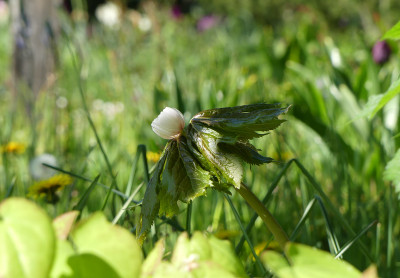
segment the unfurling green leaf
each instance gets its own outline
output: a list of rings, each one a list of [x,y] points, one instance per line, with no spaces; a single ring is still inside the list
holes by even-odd
[[[207,126],[213,129],[218,130],[225,136],[233,137],[237,137],[237,139],[250,139],[266,135],[257,133],[257,131],[267,131],[275,129],[284,121],[277,118],[279,115],[287,112],[288,108],[280,108],[278,104],[255,104],[253,105],[248,105],[226,108],[220,108],[202,111],[194,116],[191,121],[191,124],[200,123],[204,126]]]
[[[168,143],[153,175],[147,187],[143,202],[138,232],[138,237],[141,242],[143,240],[152,223],[157,215],[164,215],[171,217],[179,212],[177,201],[187,202],[195,198],[204,194],[207,187],[211,186],[210,174],[202,168],[196,159],[191,153],[187,145],[185,137],[181,136],[176,140],[172,140]]]
[[[224,138],[224,135],[211,128],[203,127],[199,128],[198,124],[194,124],[193,129],[189,129],[189,133],[192,137],[199,151],[212,166],[213,171],[212,171],[220,183],[222,181],[239,188],[242,180],[243,172],[242,160],[240,158],[237,154],[225,152],[218,146],[218,141]]]
[[[181,134],[176,134],[167,144],[154,173],[148,184],[143,201],[142,209],[138,225],[137,234],[139,241],[143,241],[154,220],[157,215],[165,215],[171,217],[179,212],[178,201],[187,202],[206,193],[206,189],[210,187],[228,194],[230,187],[240,188],[243,177],[243,162],[256,165],[272,162],[272,159],[259,154],[257,150],[248,140],[266,135],[267,131],[277,128],[284,120],[278,119],[279,115],[287,112],[288,108],[280,108],[278,104],[256,104],[227,108],[222,108],[207,110],[199,113],[192,118],[189,124]]]

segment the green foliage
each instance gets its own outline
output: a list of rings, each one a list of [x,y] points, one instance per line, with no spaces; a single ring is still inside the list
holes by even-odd
[[[142,253],[134,237],[126,230],[121,227],[110,225],[102,213],[96,213],[73,228],[74,221],[77,216],[77,212],[70,212],[54,220],[53,227],[50,219],[43,210],[28,200],[16,198],[10,198],[0,204],[0,255],[1,275],[5,277],[131,277],[138,277],[141,271]]]
[[[21,198],[7,199],[0,204],[0,277],[48,277],[51,269],[56,248],[55,235],[50,219],[43,210],[31,202]]]
[[[255,104],[228,108],[220,108],[203,111],[197,114],[192,118],[188,127],[177,138],[169,140],[163,152],[145,192],[137,233],[140,243],[143,241],[154,220],[157,215],[171,217],[179,212],[177,201],[187,202],[191,201],[197,197],[205,194],[207,188],[214,188],[222,191],[229,192],[229,186],[240,188],[243,177],[243,171],[242,161],[258,165],[272,161],[272,159],[260,155],[257,150],[248,140],[266,135],[256,132],[273,130],[285,121],[277,118],[280,115],[287,112],[288,108],[280,108],[278,104]]]
[[[384,178],[389,181],[394,182],[392,183],[395,185],[396,191],[399,195],[400,193],[400,175],[399,171],[400,167],[400,149],[398,149],[393,158],[388,163],[385,168],[384,174]]]
[[[76,226],[71,233],[71,239],[78,253],[68,259],[74,274],[73,277],[79,277],[86,276],[80,271],[89,271],[86,269],[95,269],[101,265],[105,269],[110,269],[110,272],[115,272],[117,277],[136,277],[139,275],[142,261],[142,253],[133,236],[126,230],[121,227],[110,225],[102,213],[95,213],[90,218]],[[86,266],[85,270],[86,263],[90,263],[91,267]],[[104,263],[99,264],[100,260]]]
[[[151,132],[150,123],[164,106],[180,108],[187,122],[200,110],[264,102],[276,102],[293,104],[287,123],[268,136],[252,141],[254,148],[241,142],[218,142],[217,147],[251,164],[270,161],[257,155],[259,149],[278,162],[265,167],[241,167],[236,173],[263,202],[289,235],[295,231],[296,241],[325,250],[330,250],[328,239],[335,237],[342,257],[361,270],[373,263],[378,267],[380,277],[395,277],[399,274],[400,235],[398,194],[394,194],[398,169],[395,158],[400,145],[398,95],[371,117],[388,90],[397,80],[400,67],[398,42],[390,41],[391,57],[386,64],[374,64],[370,49],[398,19],[400,1],[388,0],[377,5],[375,0],[359,1],[340,1],[334,5],[326,1],[236,1],[234,6],[226,0],[205,2],[178,20],[171,18],[169,5],[144,5],[140,15],[151,20],[152,30],[143,33],[137,26],[130,10],[122,15],[123,22],[118,29],[111,29],[96,23],[87,25],[76,12],[73,17],[59,17],[62,34],[58,43],[59,67],[54,76],[37,97],[36,107],[28,118],[22,100],[28,96],[13,91],[10,72],[13,56],[10,24],[0,21],[0,127],[0,149],[11,141],[22,143],[28,151],[24,153],[2,152],[0,156],[0,198],[25,197],[34,180],[30,177],[28,165],[33,156],[44,152],[56,155],[60,167],[76,177],[72,185],[59,192],[59,202],[52,205],[36,200],[37,204],[52,215],[59,215],[72,210],[79,204],[83,220],[104,205],[104,215],[130,230],[135,231],[140,208],[148,181],[147,176],[156,170],[155,163],[142,152],[145,163],[134,163],[138,145],[146,145],[147,154],[160,154],[166,143]],[[165,236],[165,258],[169,255],[183,227],[208,232],[236,244],[243,233],[232,209],[217,190],[207,190],[207,198],[196,198],[187,214],[182,210],[172,218],[158,217],[158,210],[154,210],[155,224],[142,248],[145,255],[154,247],[152,243]],[[251,253],[259,253],[260,248],[274,248],[276,242],[241,198],[234,192],[230,198],[242,223],[250,224],[246,230],[250,244],[245,243],[236,250],[248,274],[255,277],[264,275]],[[60,273],[72,273],[67,258],[75,254],[69,241],[57,239],[57,256],[50,275],[55,278]],[[196,32],[195,22],[205,14],[217,14],[220,10],[222,14],[218,25],[204,32]],[[205,160],[195,145],[186,140],[191,153],[201,167],[213,175],[219,171],[217,167]],[[327,213],[323,215],[318,206],[308,207],[315,199],[315,193],[321,197]],[[287,169],[287,162],[295,158],[305,167]],[[213,183],[214,188],[224,191],[232,186]],[[79,85],[83,90],[88,110],[84,111]],[[201,141],[208,145],[213,135],[211,130]],[[85,116],[90,113],[98,138]],[[167,202],[162,205],[170,211],[177,208]],[[105,204],[107,191],[114,182],[111,194]],[[97,185],[89,186],[100,172]],[[82,197],[90,186],[91,191],[87,198]],[[98,259],[103,266],[107,268],[103,259]],[[230,178],[221,176],[221,181]]]
[[[144,262],[142,271],[143,277],[248,277],[240,261],[235,255],[232,247],[229,242],[220,240],[212,236],[208,238],[199,232],[195,232],[190,240],[185,232],[180,235],[175,246],[170,262],[162,260],[165,248],[164,240],[160,240]]]
[[[285,256],[275,251],[267,251],[262,254],[262,259],[266,267],[272,271],[278,278],[318,278],[322,277],[329,278],[337,278],[341,277],[354,278],[359,278],[362,274],[347,262],[335,259],[332,255],[328,253],[309,246],[295,243],[288,243],[284,251]]]
[[[379,95],[374,95],[369,98],[367,103],[362,114],[368,116],[369,118],[373,118],[379,110],[380,110],[391,100],[397,95],[400,93],[400,79],[396,80],[398,81],[393,82],[389,89],[384,93]]]
[[[395,25],[383,35],[382,39],[388,39],[399,40],[400,38],[400,21]]]
[[[143,241],[145,236],[156,216],[165,214],[167,217],[171,217],[179,211],[177,204],[177,200],[187,202],[198,196],[205,194],[205,189],[210,186],[210,176],[198,163],[188,150],[184,136],[177,141],[173,140],[169,141],[158,163],[152,177],[149,182],[144,196],[140,221],[139,225],[138,236],[139,240]]]
[[[17,198],[12,198],[0,203],[0,255],[1,275],[5,277],[100,277],[173,277],[217,277],[247,277],[241,262],[235,255],[232,247],[229,242],[220,240],[213,237],[208,238],[199,232],[194,233],[190,241],[185,233],[180,236],[176,245],[170,262],[163,261],[165,248],[164,240],[159,241],[143,263],[142,253],[134,237],[124,228],[112,225],[108,222],[102,213],[95,213],[89,218],[75,225],[74,221],[77,217],[78,212],[73,211],[57,217],[53,222],[54,230],[50,219],[43,210],[28,200]]]

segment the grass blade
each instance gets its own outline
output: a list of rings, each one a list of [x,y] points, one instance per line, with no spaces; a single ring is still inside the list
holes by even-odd
[[[339,211],[333,204],[327,196],[323,191],[321,187],[315,180],[311,175],[297,159],[294,159],[294,161],[303,174],[307,177],[308,180],[316,191],[317,191],[321,198],[324,200],[325,204],[334,215],[335,217],[347,231],[351,236],[356,236],[356,234],[344,217],[343,217]],[[360,245],[362,253],[367,257],[370,262],[373,262],[373,259],[370,254],[365,245],[360,241],[356,242]]]
[[[11,182],[8,188],[7,189],[6,194],[4,198],[5,199],[11,196],[14,190],[15,186],[16,178],[14,177]]]
[[[100,174],[96,176],[96,177],[84,193],[82,197],[80,199],[76,206],[73,207],[73,210],[77,210],[81,212],[84,208],[91,193],[97,184],[98,179],[100,178]],[[77,220],[79,220],[81,213],[80,213]]]
[[[309,215],[310,212],[314,205],[316,201],[316,198],[313,198],[308,204],[306,207],[304,212],[300,220],[296,226],[290,237],[290,240],[293,241],[297,235],[298,232],[305,222],[305,221]]]
[[[142,183],[138,185],[136,189],[126,201],[123,206],[119,211],[117,215],[114,218],[112,222],[112,224],[116,224],[123,215],[127,209],[129,205],[133,202],[133,199],[142,187],[144,184],[144,182],[142,182]]]
[[[375,220],[366,227],[357,235],[347,243],[346,243],[342,249],[340,249],[340,250],[335,257],[337,260],[337,258],[341,258],[344,253],[362,236],[371,228],[378,223],[378,220]]]
[[[93,180],[71,172],[54,166],[44,163],[42,164],[45,166],[51,168],[58,171],[69,175],[76,178],[89,182],[93,182]],[[123,199],[125,200],[128,199],[128,196],[119,191],[115,189],[110,190],[115,194],[119,196]],[[100,186],[108,190],[110,189],[110,187],[101,183],[96,183]],[[138,202],[133,201],[133,202],[138,203]]]
[[[339,250],[340,250],[340,246],[336,236],[332,225],[330,221],[326,210],[323,202],[319,196],[317,194],[315,197],[316,201],[317,200],[326,223],[326,227],[328,239],[329,246],[332,254],[338,254]]]
[[[147,159],[146,154],[146,146],[142,144],[141,144],[139,145],[138,145],[136,153],[133,164],[132,165],[131,171],[126,189],[125,194],[128,197],[131,193],[133,183],[136,173],[137,164],[140,158],[141,153],[142,155],[144,168],[145,174],[144,176],[147,184],[149,180],[149,172]]]
[[[248,235],[244,227],[242,221],[241,223],[240,217],[236,209],[235,208],[231,199],[227,194],[224,194],[224,196],[227,200],[234,214],[235,218],[238,223],[247,242],[256,261],[258,263],[257,264],[263,273],[262,275],[264,276],[268,273],[267,272],[265,268],[261,262],[260,259],[256,253],[256,252],[252,243],[250,240]]]
[[[105,151],[102,143],[98,134],[95,126],[90,114],[90,112],[87,105],[84,93],[84,91],[82,83],[81,71],[82,67],[79,67],[75,56],[72,51],[70,47],[68,47],[69,50],[72,57],[72,62],[76,71],[77,75],[78,85],[79,90],[83,107],[84,110],[90,126],[95,136],[97,144],[98,144],[102,154],[107,166],[108,171],[112,179],[112,183],[108,191],[103,205],[102,210],[104,210],[112,190],[115,187],[118,191],[118,188],[115,175],[114,174],[112,169],[111,164]]]

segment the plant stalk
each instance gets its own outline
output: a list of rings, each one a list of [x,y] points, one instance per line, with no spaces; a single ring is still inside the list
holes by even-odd
[[[250,190],[243,182],[239,188],[235,188],[238,192],[255,211],[260,217],[273,235],[280,246],[284,250],[285,245],[289,240],[287,235],[280,225],[268,210],[263,204]]]
[[[191,237],[191,225],[192,209],[192,201],[189,201],[188,206],[187,204],[187,209],[186,226],[186,230],[188,234],[189,237]]]

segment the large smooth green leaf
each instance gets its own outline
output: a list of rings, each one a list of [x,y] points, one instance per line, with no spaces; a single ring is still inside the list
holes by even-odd
[[[175,245],[171,260],[171,263],[178,266],[187,262],[191,259],[195,261],[207,260],[211,259],[212,255],[212,251],[207,238],[199,232],[195,232],[189,240],[187,233],[182,233],[179,237]]]
[[[400,39],[400,20],[399,22],[383,35],[382,39],[391,39],[396,40]]]
[[[235,277],[248,277],[239,258],[235,255],[234,250],[231,245],[229,241],[224,240],[220,240],[215,237],[211,236],[208,241],[210,246],[212,250],[212,260],[224,266],[225,270],[226,270],[235,275]]]
[[[89,253],[80,254],[74,255],[69,257],[68,263],[73,271],[73,275],[68,277],[69,278],[90,278],[94,277],[99,278],[106,278],[135,277],[139,276],[131,276],[123,275],[125,276],[120,275],[114,267],[106,260],[96,255]]]
[[[156,244],[147,257],[142,266],[142,273],[141,277],[145,278],[148,277],[152,277],[157,268],[159,267],[162,262],[163,257],[165,250],[165,240],[161,238]]]
[[[358,278],[362,275],[359,271],[347,262],[335,259],[330,253],[305,245],[294,243],[289,243],[286,245],[285,252],[286,258],[281,254],[275,251],[267,251],[262,254],[261,258],[267,268],[271,270],[278,278],[318,278],[322,277],[327,278],[340,278],[344,277],[349,278]]]
[[[66,240],[62,239],[58,239],[57,242],[56,252],[53,266],[52,267],[50,277],[55,278],[67,276],[65,277],[69,277],[73,275],[73,271],[68,263],[68,259],[69,257],[74,255],[75,253],[70,242]]]
[[[395,186],[396,190],[396,192],[400,193],[400,148],[396,153],[392,160],[389,161],[385,168],[384,175],[384,179],[389,180],[387,181],[392,181]]]
[[[0,277],[8,277],[31,278],[48,277],[50,272],[54,257],[55,245],[55,235],[50,218],[46,214],[43,210],[33,203],[25,199],[19,198],[10,198],[0,204]]]
[[[149,255],[144,264],[152,267],[146,268],[146,277],[172,277],[197,277],[201,278],[216,277],[248,277],[240,261],[236,256],[232,247],[228,241],[220,240],[214,237],[208,238],[199,232],[195,232],[190,240],[186,233],[182,233],[179,237],[175,245],[171,260],[171,262],[161,261],[161,256],[160,252],[163,251],[163,245],[159,243],[156,244],[157,251]]]
[[[134,237],[126,229],[112,224],[108,222],[103,214],[99,212],[94,214],[88,219],[80,224],[72,231],[70,236],[74,244],[77,254],[69,258],[68,261],[74,272],[74,277],[114,277],[114,274],[120,277],[138,277],[141,271],[142,257],[142,252]],[[86,271],[93,268],[96,273],[104,273],[104,276],[85,276],[91,274]]]

